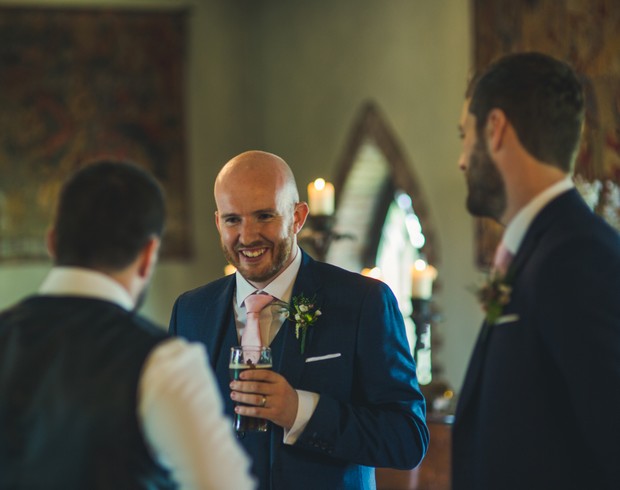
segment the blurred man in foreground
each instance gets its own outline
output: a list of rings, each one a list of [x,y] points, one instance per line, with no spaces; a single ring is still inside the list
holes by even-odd
[[[165,217],[164,199],[160,186],[148,173],[131,164],[104,162],[90,164],[73,175],[63,187],[48,244],[55,264],[37,293],[0,314],[0,489],[143,489],[174,488],[222,490],[254,488],[248,473],[248,462],[236,444],[232,430],[223,415],[221,400],[201,346],[172,338],[133,311],[141,301],[156,263]]]

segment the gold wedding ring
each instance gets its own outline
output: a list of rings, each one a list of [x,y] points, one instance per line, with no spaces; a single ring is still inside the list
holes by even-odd
[[[263,395],[262,398],[261,407],[263,407],[264,408],[266,404],[266,396]]]

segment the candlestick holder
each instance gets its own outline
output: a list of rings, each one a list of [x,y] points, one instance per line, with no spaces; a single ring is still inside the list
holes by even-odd
[[[416,373],[420,387],[426,399],[429,413],[448,415],[454,413],[454,392],[445,381],[438,380],[433,368],[432,353],[431,325],[439,320],[439,315],[432,310],[431,298],[418,298],[412,297],[412,312],[411,316],[415,327],[416,341],[414,347],[413,356],[416,363]]]
[[[413,356],[416,363],[416,373],[418,378],[418,382],[422,385],[429,384],[432,380],[432,371],[431,356],[432,352],[431,345],[431,324],[432,320],[431,305],[430,299],[413,297],[412,300],[412,312],[411,317],[414,323],[415,329],[416,339],[413,352]]]
[[[324,262],[330,246],[333,241],[344,239],[355,239],[353,235],[340,233],[334,230],[335,219],[333,215],[307,215],[306,224],[298,236],[301,245],[307,245],[311,248],[311,252],[317,260]]]

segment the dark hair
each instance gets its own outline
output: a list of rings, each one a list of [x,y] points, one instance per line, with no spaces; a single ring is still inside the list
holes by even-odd
[[[153,176],[138,166],[124,162],[98,161],[87,165],[76,172],[66,181],[61,191],[55,219],[55,235],[56,265],[75,266],[114,271],[122,269],[131,263],[152,237],[162,237],[165,218],[165,203],[162,189]]]
[[[584,98],[581,85],[575,74],[569,65],[544,54],[531,52],[508,55],[491,64],[480,76],[475,83],[469,108],[469,112],[476,117],[478,136],[482,136],[489,112],[495,108],[501,109],[514,128],[525,149],[538,160],[557,167],[566,172],[570,171],[574,160],[579,143],[584,114]]]

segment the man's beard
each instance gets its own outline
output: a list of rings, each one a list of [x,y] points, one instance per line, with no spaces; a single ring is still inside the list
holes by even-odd
[[[272,247],[273,253],[273,260],[270,266],[266,270],[256,271],[243,267],[238,259],[238,252],[235,250],[231,253],[224,243],[221,243],[222,250],[228,262],[237,268],[238,271],[247,281],[259,283],[266,282],[273,278],[279,274],[290,257],[292,249],[293,238],[290,234],[287,238],[279,241],[275,244],[269,243]],[[246,246],[255,247],[265,245],[262,243],[253,243]]]
[[[467,209],[472,215],[480,217],[489,217],[499,221],[506,209],[506,198],[505,185],[501,176],[489,154],[484,142],[483,138],[479,137],[474,146],[472,154],[467,168],[466,175],[468,190],[467,203]]]

